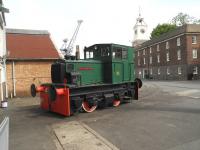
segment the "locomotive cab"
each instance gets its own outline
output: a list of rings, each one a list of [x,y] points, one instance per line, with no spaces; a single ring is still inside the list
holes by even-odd
[[[135,76],[134,75],[134,53],[133,48],[121,45],[115,44],[97,44],[89,47],[85,47],[84,52],[84,59],[87,60],[91,60],[91,59],[95,60],[99,60],[102,62],[103,74],[103,82],[106,83],[110,83],[114,84],[119,83],[130,81],[134,81]]]

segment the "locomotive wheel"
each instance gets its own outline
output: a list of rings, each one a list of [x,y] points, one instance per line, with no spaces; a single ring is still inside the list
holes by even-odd
[[[84,111],[89,113],[95,111],[97,107],[97,104],[92,106],[91,107],[87,101],[83,101],[82,106],[82,107]]]
[[[113,105],[114,107],[118,107],[120,105],[121,101],[116,99],[114,100],[113,101]]]

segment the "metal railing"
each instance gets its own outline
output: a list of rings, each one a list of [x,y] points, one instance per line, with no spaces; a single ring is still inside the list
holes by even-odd
[[[7,116],[0,125],[0,150],[9,150],[9,119]]]

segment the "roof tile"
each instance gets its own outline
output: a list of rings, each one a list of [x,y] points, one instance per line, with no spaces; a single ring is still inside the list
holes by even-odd
[[[15,33],[8,33],[7,31],[6,35],[7,51],[9,51],[9,54],[8,59],[58,59],[59,57],[59,55],[53,43],[50,38],[49,34],[33,34]]]

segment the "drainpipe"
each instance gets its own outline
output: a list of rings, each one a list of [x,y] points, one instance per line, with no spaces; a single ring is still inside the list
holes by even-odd
[[[7,80],[7,73],[6,62],[6,58],[4,61],[4,65],[5,69],[4,67],[5,71],[4,75],[5,77],[5,84],[6,92],[5,95],[6,93],[6,98],[8,98],[8,93]]]
[[[15,64],[13,60],[12,65],[12,78],[13,82],[12,80],[13,84],[13,95],[15,98],[16,94],[16,84],[15,80],[16,82],[15,77]]]

